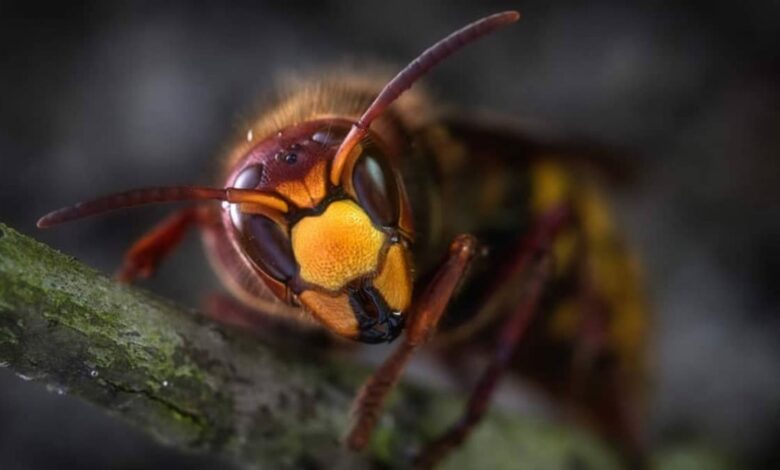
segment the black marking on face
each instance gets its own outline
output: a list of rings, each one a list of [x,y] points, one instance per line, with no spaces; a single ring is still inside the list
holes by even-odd
[[[404,318],[390,309],[378,291],[372,285],[364,285],[356,288],[350,288],[348,294],[350,304],[358,321],[359,329],[359,341],[372,344],[393,341],[403,330]]]

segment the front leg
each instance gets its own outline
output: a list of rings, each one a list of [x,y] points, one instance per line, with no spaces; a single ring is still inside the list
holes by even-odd
[[[353,403],[352,412],[354,423],[347,439],[348,446],[354,450],[359,450],[365,447],[370,438],[388,393],[393,389],[405,367],[415,350],[431,338],[442,315],[475,254],[477,245],[476,239],[469,235],[460,235],[451,244],[447,258],[410,311],[410,320],[402,342],[366,382],[361,388]]]
[[[545,288],[552,275],[554,265],[550,250],[552,242],[564,227],[571,222],[571,212],[569,206],[561,206],[541,216],[537,221],[534,228],[529,235],[519,246],[516,256],[510,262],[510,269],[505,273],[506,279],[512,279],[516,273],[521,273],[526,277],[522,285],[517,287],[522,290],[522,300],[510,313],[501,328],[494,351],[489,364],[480,377],[470,396],[462,416],[448,430],[425,446],[415,460],[414,467],[420,469],[430,469],[440,462],[452,451],[463,443],[483,418],[500,379],[509,365],[517,347],[537,313],[540,301]]]
[[[188,207],[178,210],[168,216],[135,242],[126,253],[122,265],[114,276],[121,282],[131,283],[138,278],[148,278],[155,272],[160,262],[172,252],[180,243],[185,233],[191,228],[197,225],[203,225],[215,219],[213,213],[206,208],[200,207]]]

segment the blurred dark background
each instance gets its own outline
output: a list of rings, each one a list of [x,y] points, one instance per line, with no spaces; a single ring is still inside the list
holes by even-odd
[[[752,469],[780,467],[776,445],[780,440],[780,289],[780,70],[780,2],[703,2],[620,1],[426,2],[403,1],[235,2],[5,2],[0,5],[0,220],[110,273],[131,241],[162,216],[164,209],[128,211],[47,231],[36,231],[35,218],[51,209],[95,195],[136,186],[211,182],[215,157],[282,71],[310,71],[331,64],[378,62],[400,65],[451,30],[485,14],[509,8],[521,9],[523,21],[451,59],[431,75],[426,83],[439,99],[467,110],[489,110],[537,120],[553,127],[627,149],[642,169],[640,181],[614,195],[620,218],[645,261],[649,294],[656,312],[652,354],[655,370],[651,427],[658,446],[697,441],[737,457]],[[164,449],[84,403],[0,370],[0,467],[7,469],[67,468],[211,468],[218,463]],[[217,285],[193,236],[147,287],[192,306]]]

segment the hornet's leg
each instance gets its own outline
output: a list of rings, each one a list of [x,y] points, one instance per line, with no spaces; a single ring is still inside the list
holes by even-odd
[[[484,416],[499,380],[509,363],[517,347],[538,309],[538,305],[546,284],[553,272],[553,261],[549,253],[551,244],[559,232],[570,220],[570,211],[568,207],[561,207],[544,215],[538,220],[535,230],[522,243],[517,256],[511,263],[510,274],[527,272],[522,301],[509,316],[502,328],[497,347],[489,365],[480,378],[469,399],[463,416],[442,435],[425,446],[414,462],[416,468],[431,468],[441,461],[452,450],[461,445]]]
[[[207,295],[203,303],[203,310],[205,315],[209,318],[225,325],[237,328],[243,331],[247,331],[257,334],[265,332],[272,326],[274,317],[273,314],[267,313],[259,309],[252,309],[247,307],[224,293],[215,292]]]
[[[649,467],[645,437],[642,432],[640,403],[631,389],[631,378],[615,364],[605,371],[603,362],[612,356],[613,364],[615,351],[609,351],[608,336],[609,320],[605,301],[594,288],[593,281],[587,269],[587,252],[580,274],[582,319],[574,347],[571,380],[568,398],[574,403],[582,403],[596,419],[597,428],[616,448],[627,468],[641,470]],[[594,386],[594,379],[598,381]]]
[[[592,276],[588,269],[588,257],[586,252],[581,259],[578,273],[579,279],[579,294],[580,314],[581,318],[574,347],[569,395],[573,401],[584,398],[588,379],[593,375],[593,371],[598,359],[607,349],[607,330],[608,326],[607,309],[604,300],[594,288]]]
[[[283,315],[257,307],[248,307],[227,294],[219,293],[210,293],[205,299],[203,309],[205,316],[221,324],[253,334],[266,344],[272,345],[276,349],[283,350],[300,355],[305,353],[320,354],[325,350],[346,349],[350,346],[335,340],[333,336],[318,327],[307,327]]]
[[[417,348],[426,343],[433,334],[440,319],[448,303],[476,252],[477,241],[471,235],[460,235],[451,243],[448,256],[410,311],[410,319],[402,342],[396,349],[374,373],[362,387],[354,401],[352,409],[353,425],[347,439],[348,446],[355,450],[363,449],[369,440],[387,396],[397,382],[404,368]]]
[[[202,207],[187,207],[174,212],[158,224],[132,245],[125,255],[123,263],[115,275],[119,281],[129,283],[138,278],[147,278],[154,274],[160,262],[178,246],[186,232],[194,226],[203,224],[210,220],[213,215]]]

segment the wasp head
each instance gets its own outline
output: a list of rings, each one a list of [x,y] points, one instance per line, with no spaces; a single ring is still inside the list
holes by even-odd
[[[225,204],[225,220],[234,232],[237,247],[275,294],[286,301],[300,304],[331,331],[346,337],[372,343],[392,340],[402,331],[404,315],[410,304],[412,292],[411,265],[408,252],[411,241],[411,226],[401,217],[407,206],[405,193],[392,163],[378,138],[372,134],[358,144],[335,185],[330,178],[334,155],[350,127],[350,122],[327,119],[294,126],[260,142],[248,152],[228,179],[227,187],[256,190],[276,196],[281,202],[282,210],[262,204]]]

